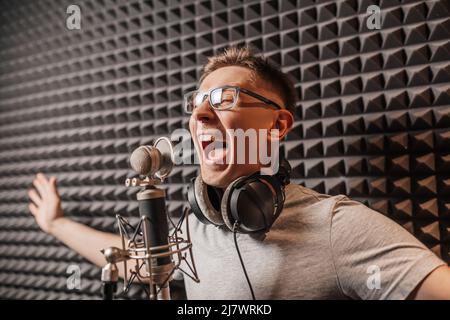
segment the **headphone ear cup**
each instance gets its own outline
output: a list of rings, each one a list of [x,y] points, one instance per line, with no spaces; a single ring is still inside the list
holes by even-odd
[[[263,231],[267,231],[271,226],[276,218],[280,208],[280,199],[278,191],[279,185],[277,185],[272,177],[267,176],[255,176],[244,178],[245,180],[237,180],[228,187],[222,199],[222,216],[224,221],[227,226],[232,228],[235,221],[239,221],[239,231],[243,233],[249,233]]]
[[[225,191],[221,201],[221,210],[222,218],[226,226],[232,231],[235,220],[232,215],[231,212],[230,208],[231,206],[230,202],[231,198],[231,193],[234,189],[236,184],[246,178],[247,177],[241,177],[229,184]]]
[[[223,225],[224,223],[221,212],[216,209],[212,203],[208,193],[208,185],[204,183],[200,175],[195,178],[195,179],[191,186],[192,190],[189,190],[188,195],[188,200],[194,213],[198,219],[202,222],[206,224],[213,224],[219,226]]]

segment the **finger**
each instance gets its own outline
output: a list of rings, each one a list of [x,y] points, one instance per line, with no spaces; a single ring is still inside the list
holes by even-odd
[[[36,189],[30,189],[28,192],[28,194],[31,199],[37,206],[41,206],[42,202],[42,200],[39,196],[35,190]]]
[[[59,196],[57,185],[57,181],[55,176],[52,176],[50,179],[50,190],[52,190],[55,194]]]
[[[52,189],[55,189],[56,187],[56,178],[55,176],[51,176],[49,180],[49,184]]]
[[[49,182],[46,177],[43,173],[39,172],[36,176],[39,182],[40,181],[41,183],[44,187],[46,190],[49,186]]]
[[[33,181],[33,185],[35,186],[39,193],[41,197],[44,197],[47,193],[47,192],[41,181],[38,179],[34,179]]]
[[[39,171],[36,175],[36,178],[43,181],[46,181],[46,177],[44,173],[40,172]]]
[[[36,206],[32,203],[31,202],[28,206],[28,207],[30,211],[33,215],[34,216],[36,216],[38,212],[38,210]]]

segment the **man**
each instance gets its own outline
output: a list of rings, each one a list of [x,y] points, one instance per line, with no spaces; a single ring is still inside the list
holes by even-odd
[[[450,268],[402,227],[379,213],[343,195],[333,196],[321,194],[302,186],[290,184],[285,188],[286,198],[283,210],[263,240],[238,233],[239,245],[247,271],[257,299],[450,299]],[[237,163],[235,158],[237,145],[232,138],[214,157],[205,153],[204,137],[210,129],[225,133],[232,129],[277,129],[278,136],[267,135],[267,140],[284,138],[292,127],[295,96],[293,85],[283,73],[262,57],[257,56],[247,49],[232,48],[208,60],[199,83],[200,99],[191,100],[190,130],[201,162],[201,177],[207,185],[224,189],[238,177],[245,176],[262,169],[262,163]],[[215,226],[202,224],[190,215],[191,234],[200,284],[185,279],[187,299],[250,299],[251,295],[233,244],[232,232]],[[111,246],[121,246],[117,235],[97,231],[64,217],[60,204],[55,177],[46,178],[39,173],[33,182],[40,194],[33,189],[28,192],[32,201],[29,208],[41,228],[100,267],[106,263],[99,249]],[[212,104],[211,94],[216,88],[231,86],[243,89],[238,96],[233,94]],[[229,152],[234,153],[231,161],[223,163],[216,161]],[[234,103],[230,108],[222,108],[227,98]]]

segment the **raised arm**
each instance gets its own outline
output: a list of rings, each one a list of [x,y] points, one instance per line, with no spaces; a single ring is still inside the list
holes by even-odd
[[[113,246],[121,248],[121,240],[119,235],[100,231],[77,222],[65,217],[61,205],[61,200],[58,191],[56,178],[52,176],[48,180],[42,173],[38,173],[33,181],[34,188],[31,188],[28,192],[28,196],[32,200],[29,204],[29,209],[35,218],[37,223],[43,231],[55,237],[69,247],[91,262],[102,268],[106,263],[104,256],[100,251],[101,249]],[[119,262],[118,266],[120,278],[124,276],[123,264]],[[129,267],[133,267],[130,260]]]

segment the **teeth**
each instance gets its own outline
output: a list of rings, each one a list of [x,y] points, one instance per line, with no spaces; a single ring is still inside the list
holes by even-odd
[[[215,141],[215,137],[212,135],[206,134],[202,134],[198,136],[199,141],[203,142],[207,142],[211,141],[211,142]]]

